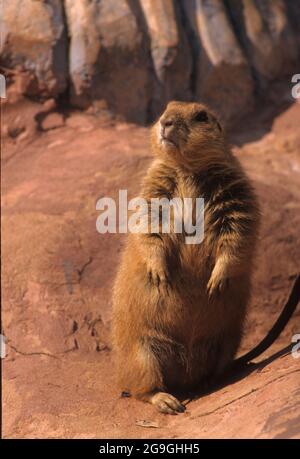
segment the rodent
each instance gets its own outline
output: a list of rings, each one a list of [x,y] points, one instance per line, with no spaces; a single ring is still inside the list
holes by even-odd
[[[150,203],[151,198],[204,197],[204,240],[199,244],[185,244],[184,234],[172,232],[166,233],[129,234],[113,289],[113,314],[112,331],[118,381],[121,390],[156,406],[163,413],[176,414],[184,411],[185,407],[173,394],[179,390],[190,391],[218,378],[232,365],[241,340],[251,289],[251,275],[260,219],[259,205],[253,187],[238,161],[232,154],[224,132],[214,113],[203,104],[171,101],[151,130],[151,145],[154,159],[143,181],[140,195]]]

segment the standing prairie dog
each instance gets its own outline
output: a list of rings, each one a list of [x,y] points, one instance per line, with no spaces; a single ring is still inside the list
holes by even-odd
[[[203,197],[205,205],[204,230],[204,241],[197,245],[186,244],[184,234],[163,232],[129,235],[114,287],[113,302],[113,338],[118,378],[121,390],[129,392],[138,399],[150,402],[162,412],[173,414],[184,411],[185,407],[172,395],[172,391],[200,389],[202,384],[220,376],[232,363],[240,342],[249,298],[253,255],[258,231],[259,213],[257,201],[250,183],[236,158],[232,155],[221,127],[216,118],[206,106],[196,103],[173,102],[169,103],[165,111],[153,127],[151,133],[151,146],[155,158],[143,182],[140,196],[150,202],[152,198],[190,198]]]

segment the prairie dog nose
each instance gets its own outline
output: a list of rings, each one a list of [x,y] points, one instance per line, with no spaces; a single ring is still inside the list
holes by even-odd
[[[164,136],[168,137],[168,135],[172,132],[173,128],[174,125],[173,120],[169,119],[162,119],[160,120],[161,130],[161,134]]]

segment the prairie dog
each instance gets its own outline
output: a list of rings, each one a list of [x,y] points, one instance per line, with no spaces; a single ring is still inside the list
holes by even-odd
[[[205,205],[204,230],[204,240],[201,244],[187,245],[183,234],[173,232],[167,233],[129,234],[114,286],[113,299],[113,341],[119,385],[121,389],[144,401],[152,403],[163,413],[175,414],[184,411],[185,407],[172,395],[172,391],[195,389],[221,375],[232,363],[240,342],[250,293],[252,264],[259,223],[259,207],[251,185],[240,164],[231,152],[220,124],[209,108],[201,104],[177,102],[173,101],[168,104],[165,111],[151,129],[151,143],[154,159],[143,182],[140,196],[150,202],[151,198],[203,197]]]

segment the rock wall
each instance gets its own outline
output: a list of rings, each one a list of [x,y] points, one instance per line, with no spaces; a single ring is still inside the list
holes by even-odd
[[[25,95],[57,96],[66,90],[68,78],[68,55],[67,32],[62,1],[58,0],[37,1],[33,0],[2,0],[1,5],[1,33],[0,62],[1,66],[22,71],[28,74],[27,83],[24,88]]]
[[[192,100],[201,100],[211,105],[222,117],[224,121],[230,122],[251,110],[259,91],[265,90],[272,81],[288,76],[297,71],[300,53],[300,2],[289,0],[4,0],[1,25],[2,35],[0,64],[4,70],[10,69],[27,75],[26,84],[21,87],[25,95],[44,98],[66,96],[72,106],[83,108],[93,105],[96,110],[106,109],[130,121],[143,124],[153,120],[169,99]]]

